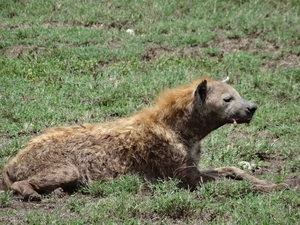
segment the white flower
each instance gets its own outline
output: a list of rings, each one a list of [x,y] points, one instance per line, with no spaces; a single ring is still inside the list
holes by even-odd
[[[126,32],[131,35],[135,35],[135,34],[134,30],[130,29],[127,29]]]
[[[257,165],[244,161],[242,161],[237,164],[243,169],[251,170],[257,167],[255,166]]]

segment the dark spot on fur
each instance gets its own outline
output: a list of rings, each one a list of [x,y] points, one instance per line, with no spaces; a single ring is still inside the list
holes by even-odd
[[[51,179],[50,178],[49,183],[53,184],[57,183],[57,180],[55,179]]]

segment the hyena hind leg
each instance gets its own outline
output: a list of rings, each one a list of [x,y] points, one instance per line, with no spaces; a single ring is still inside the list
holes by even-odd
[[[56,168],[47,168],[47,170],[40,171],[39,173],[32,176],[25,180],[17,181],[12,184],[11,189],[17,192],[22,195],[25,201],[41,201],[41,193],[53,193],[57,195],[62,196],[63,194],[64,188],[76,188],[80,176],[77,168],[70,164],[66,165],[52,165]]]
[[[254,188],[256,191],[261,192],[268,192],[274,190],[280,190],[288,188],[288,185],[284,183],[276,184],[273,183],[269,181],[259,179],[255,177],[236,167],[219,167],[221,168],[216,168],[212,170],[202,171],[201,172],[208,175],[218,178],[226,178],[238,180],[247,180],[253,182]]]
[[[21,180],[23,181],[18,181],[13,183],[11,187],[12,190],[22,195],[24,201],[40,201],[41,199],[41,195],[33,189],[33,188],[27,180]]]

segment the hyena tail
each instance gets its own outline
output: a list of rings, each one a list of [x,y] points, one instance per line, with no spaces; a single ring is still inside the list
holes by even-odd
[[[2,182],[4,190],[8,190],[11,189],[12,184],[14,183],[14,178],[13,180],[11,176],[12,172],[11,174],[12,170],[11,172],[12,169],[10,165],[8,164],[6,165],[5,165],[2,171]]]

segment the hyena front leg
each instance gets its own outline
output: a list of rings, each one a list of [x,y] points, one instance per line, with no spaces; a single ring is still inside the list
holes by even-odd
[[[236,167],[221,167],[212,170],[204,171],[200,171],[203,173],[214,177],[221,178],[226,178],[238,180],[247,180],[253,182],[254,188],[256,191],[263,192],[268,192],[274,190],[280,190],[288,188],[287,184],[282,183],[278,184],[275,184],[269,181],[259,179],[255,177]]]

